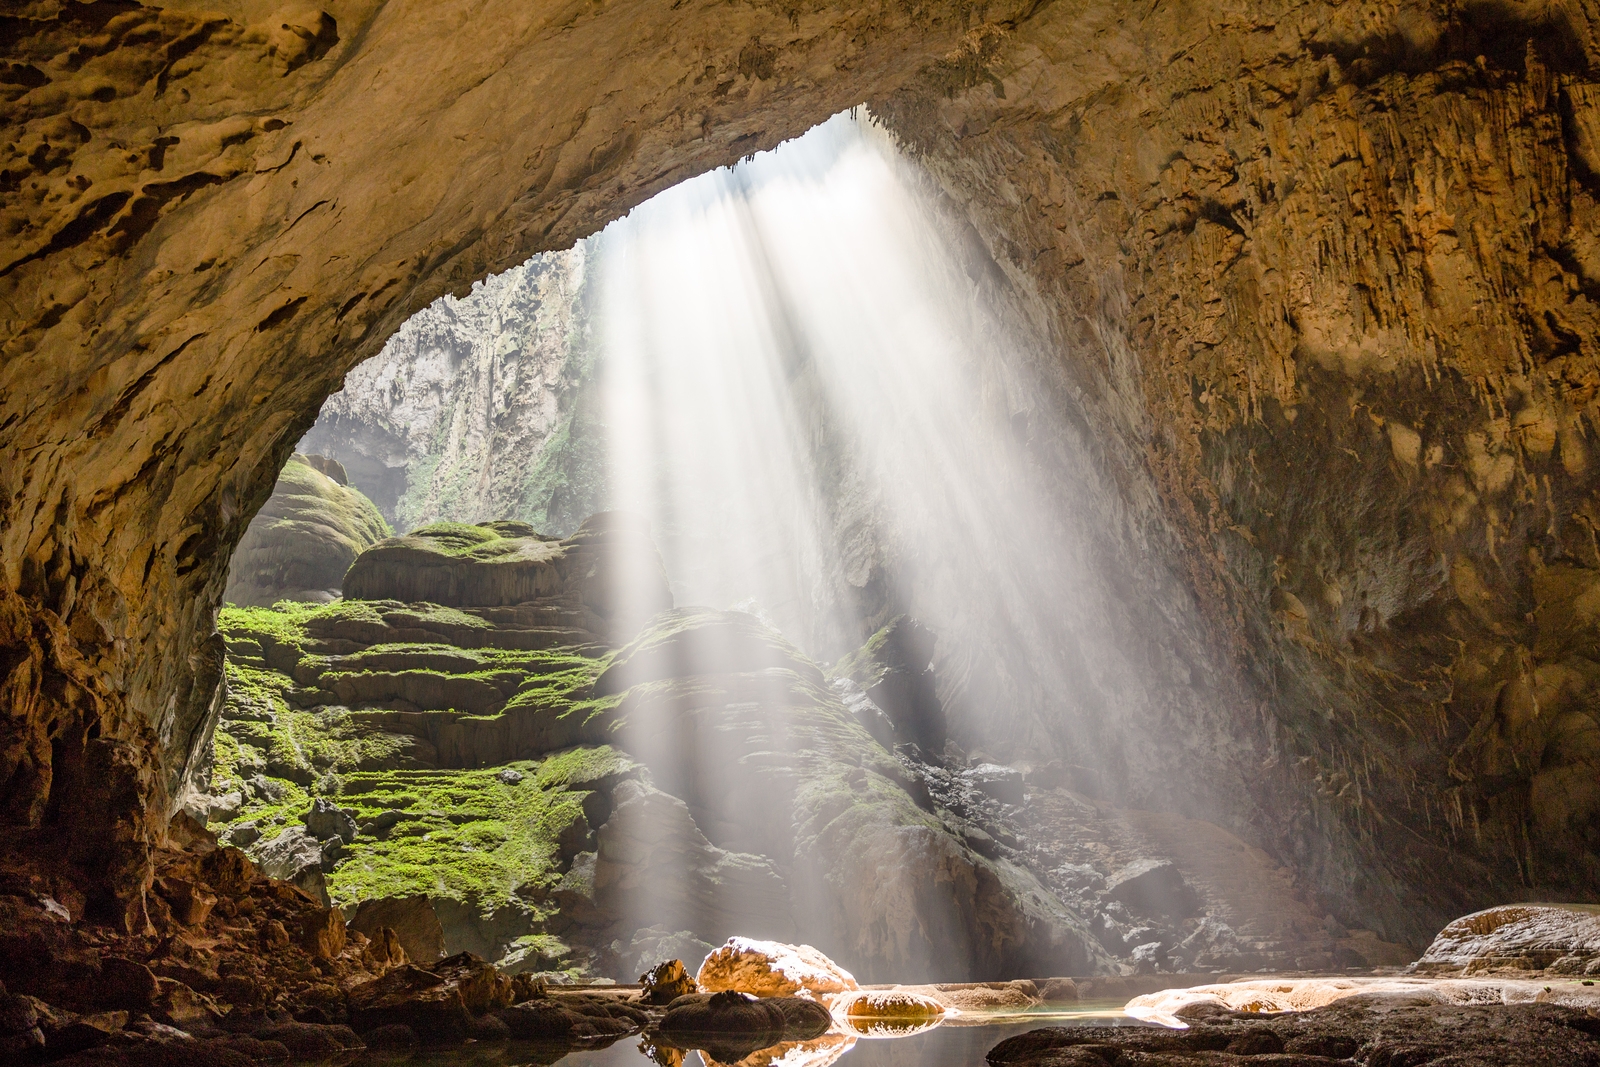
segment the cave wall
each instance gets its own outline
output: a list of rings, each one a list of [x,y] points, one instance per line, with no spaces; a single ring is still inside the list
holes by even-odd
[[[1390,936],[1424,937],[1450,914],[1503,896],[1595,893],[1594,550],[1594,175],[1600,167],[1595,3],[1193,2],[827,6],[349,2],[312,5],[35,1],[4,16],[6,152],[0,189],[0,352],[0,665],[0,809],[9,825],[77,828],[75,855],[111,870],[109,903],[137,925],[140,861],[210,720],[222,652],[212,627],[231,549],[323,400],[416,309],[543,250],[565,248],[657,190],[771,144],[865,98],[935,173],[1052,347],[1046,401],[1070,406],[1119,495],[1104,507],[1103,559],[1127,590],[1107,624],[1145,643],[1170,695],[1117,729],[1152,741],[1128,800],[1189,803],[1293,862],[1332,905]],[[1192,615],[1204,624],[1188,669],[1161,659]]]
[[[975,43],[975,62],[939,64],[876,106],[942,179],[1066,359],[1056,368],[1124,491],[1100,548],[1111,569],[1137,575],[1140,552],[1178,562],[1213,648],[1244,672],[1214,691],[1229,711],[1197,722],[1150,722],[1192,734],[1185,786],[1224,822],[1247,819],[1320,888],[1332,911],[1370,916],[1392,936],[1416,939],[1442,918],[1502,898],[1594,899],[1600,802],[1594,614],[1596,369],[1596,4],[1178,4],[1138,11],[1065,3]],[[1147,624],[1181,612],[1181,599],[1151,586],[1115,622],[1137,643]],[[1239,736],[1233,759],[1209,763],[1217,734]]]

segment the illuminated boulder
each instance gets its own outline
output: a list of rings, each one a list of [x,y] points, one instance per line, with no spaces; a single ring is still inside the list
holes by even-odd
[[[735,990],[761,997],[775,997],[801,995],[814,997],[857,990],[858,986],[853,976],[810,945],[794,945],[731,936],[726,943],[708,956],[699,969],[696,980],[701,989],[709,992]]]

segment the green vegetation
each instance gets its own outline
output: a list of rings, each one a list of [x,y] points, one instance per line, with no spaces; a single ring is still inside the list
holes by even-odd
[[[360,835],[329,879],[330,896],[340,904],[373,897],[421,893],[471,903],[486,910],[509,903],[521,886],[554,882],[560,834],[581,815],[583,794],[544,782],[534,761],[518,761],[496,769],[359,773],[348,776],[338,803],[354,812],[358,825],[390,811],[402,816],[382,840]],[[524,775],[522,781],[509,785],[498,776],[506,768]]]

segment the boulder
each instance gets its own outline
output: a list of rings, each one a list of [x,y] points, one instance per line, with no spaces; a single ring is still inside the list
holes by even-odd
[[[681,960],[673,959],[659,964],[639,977],[642,988],[641,998],[645,1004],[668,1005],[678,997],[699,992],[695,982],[687,973]]]
[[[510,1006],[513,1001],[513,982],[510,976],[502,974],[493,966],[470,952],[464,952],[439,961],[428,968],[459,988],[463,1002],[471,1013],[480,1014]]]
[[[496,1016],[506,1024],[513,1038],[524,1040],[559,1038],[588,1038],[620,1035],[638,1031],[650,1021],[645,1012],[614,997],[584,993],[565,993],[539,996],[499,1011]]]
[[[405,964],[374,980],[357,986],[349,992],[348,1008],[351,1025],[359,1034],[399,1024],[410,1027],[423,1044],[447,1043],[466,1039],[471,1029],[472,1017],[457,985],[432,972],[411,964]]]
[[[324,857],[322,845],[301,827],[291,826],[270,841],[258,842],[250,850],[264,875],[292,883],[326,905],[328,900],[322,865]]]
[[[799,994],[814,997],[859,989],[854,977],[812,946],[730,937],[728,941],[709,955],[702,964],[696,977],[697,985],[705,992],[736,991],[760,997],[789,996]]]
[[[1175,865],[1165,860],[1148,859],[1135,862],[1107,880],[1107,896],[1124,904],[1136,914],[1180,919],[1191,914],[1199,904],[1198,896],[1186,883]]]
[[[311,910],[300,918],[299,943],[304,950],[316,959],[331,960],[340,955],[346,943],[346,930],[342,912],[336,908]]]
[[[1561,973],[1583,973],[1589,960],[1600,958],[1600,906],[1572,904],[1516,904],[1490,908],[1456,919],[1442,929],[1414,967],[1421,972],[1466,968],[1469,973],[1491,969],[1540,970],[1561,963]]]
[[[308,833],[319,842],[335,838],[347,845],[353,841],[358,830],[355,821],[350,813],[338,807],[322,796],[314,800],[311,808],[302,818]]]
[[[833,998],[833,1008],[851,1019],[874,1020],[919,1023],[942,1017],[946,1008],[935,998],[913,992],[897,989],[862,991],[839,995]]]
[[[793,997],[758,998],[732,990],[714,993],[686,995],[672,1002],[658,1027],[660,1035],[674,1045],[703,1049],[713,1061],[736,1062],[752,1052],[785,1042],[813,1039],[827,1032],[833,1017],[826,1007],[814,1001]]]
[[[280,473],[272,495],[251,522],[232,557],[224,601],[246,606],[265,606],[281,599],[329,601],[339,595],[344,575],[360,552],[389,535],[389,527],[375,507],[363,494],[324,471],[342,471],[334,461],[294,454]]]

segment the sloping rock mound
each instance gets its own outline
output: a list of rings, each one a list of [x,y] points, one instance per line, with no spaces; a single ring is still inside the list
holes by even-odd
[[[1415,966],[1420,971],[1437,971],[1463,968],[1469,973],[1499,969],[1536,970],[1550,968],[1573,973],[1586,972],[1593,962],[1600,969],[1600,906],[1567,904],[1518,904],[1486,909],[1455,920],[1444,927]]]
[[[792,996],[798,994],[818,996],[856,990],[858,986],[853,976],[811,945],[792,945],[733,936],[703,961],[696,977],[697,985],[709,992],[732,990],[761,997]]]
[[[281,599],[326,602],[339,596],[345,574],[360,553],[391,534],[388,525],[369,499],[348,484],[342,467],[334,460],[295,453],[284,466],[272,494],[250,524],[232,557],[224,600],[241,605],[267,605]]]
[[[620,513],[603,513],[586,520],[571,537],[559,541],[545,537],[528,524],[508,521],[474,526],[441,522],[382,542],[358,557],[345,580],[346,593],[350,598],[433,603],[456,607],[508,606],[571,594],[621,632],[672,604],[657,552],[643,521]]]

